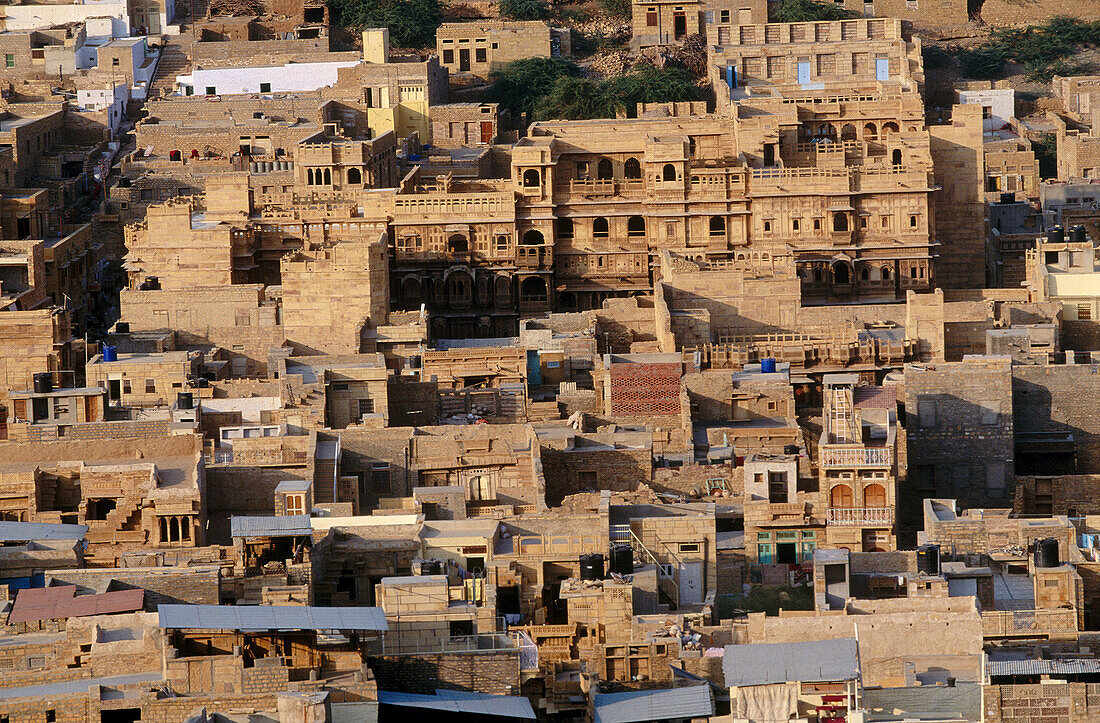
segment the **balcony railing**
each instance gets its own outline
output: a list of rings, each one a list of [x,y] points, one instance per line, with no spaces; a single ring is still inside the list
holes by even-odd
[[[891,466],[892,462],[890,448],[821,448],[821,462],[824,467],[876,467]]]
[[[827,512],[827,524],[843,526],[889,526],[893,524],[893,509],[888,507],[877,507],[875,508],[830,508]]]

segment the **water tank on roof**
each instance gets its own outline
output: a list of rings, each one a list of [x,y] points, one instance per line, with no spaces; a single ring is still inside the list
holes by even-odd
[[[1006,192],[1000,194],[1000,204],[1010,204],[1015,202],[1015,192]]]
[[[761,372],[769,374],[776,372],[776,359],[769,357],[761,360]]]
[[[194,403],[193,394],[190,392],[181,392],[177,394],[177,408],[181,410],[189,410],[194,408]]]
[[[1046,538],[1035,542],[1034,563],[1036,568],[1053,568],[1059,566],[1059,548],[1058,541],[1054,538]]]
[[[938,545],[927,544],[917,548],[917,569],[919,573],[931,576],[938,576],[940,573],[940,549]]]
[[[421,566],[421,575],[439,575],[443,574],[443,565],[442,560],[432,559],[422,561]]]
[[[35,393],[40,394],[50,393],[53,387],[52,382],[52,374],[49,372],[43,372],[33,374],[33,389]]]
[[[102,353],[102,361],[107,362],[112,362],[117,361],[117,347],[110,345],[104,345]]]
[[[1075,225],[1071,230],[1071,238],[1074,243],[1083,243],[1087,242],[1087,234],[1085,226],[1081,225]]]
[[[121,321],[116,323],[115,332],[119,334],[126,334],[130,333],[130,323]]]
[[[580,578],[583,580],[602,580],[604,577],[604,556],[601,554],[589,554],[580,556],[579,560],[580,564]]]
[[[616,543],[612,545],[610,552],[610,572],[622,575],[632,575],[634,571],[634,567],[633,548],[627,543]]]
[[[1063,226],[1055,225],[1048,231],[1048,241],[1052,243],[1062,243],[1065,238]]]

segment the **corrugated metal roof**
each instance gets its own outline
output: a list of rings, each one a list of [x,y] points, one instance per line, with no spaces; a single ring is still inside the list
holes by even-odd
[[[293,492],[304,492],[309,491],[313,483],[309,480],[283,480],[276,486],[275,491],[280,493]]]
[[[981,707],[982,697],[982,686],[976,683],[960,683],[953,687],[934,685],[900,688],[864,688],[862,696],[863,707],[872,712],[878,711],[888,714],[927,717],[933,716],[946,717],[955,717],[976,723],[982,721]]]
[[[714,706],[709,685],[696,685],[687,687],[636,691],[607,694],[595,694],[594,699],[594,723],[630,723],[663,720],[673,718],[688,718],[714,716]]]
[[[242,537],[253,537],[308,536],[312,534],[312,529],[309,515],[301,515],[265,516],[235,516],[231,518],[231,536],[235,538]]]
[[[430,695],[385,691],[378,691],[378,702],[384,706],[388,705],[440,711],[485,717],[514,718],[518,719],[535,720],[536,716],[528,698],[517,696],[493,695],[471,692],[444,690],[437,690],[435,695]]]
[[[138,611],[142,610],[144,605],[144,589],[122,590],[92,595],[75,596],[76,586],[66,585],[64,586],[22,589],[18,593],[7,621],[11,624],[42,620],[58,620],[67,618]]]
[[[1091,674],[1100,673],[1100,659],[1082,658],[1081,659],[1063,660],[1030,659],[1024,660],[990,660],[987,665],[988,675],[993,676],[1024,675],[1050,675]]]
[[[159,626],[164,629],[187,629],[253,631],[279,630],[283,631],[306,630],[376,631],[386,631],[388,626],[382,609],[375,607],[341,607],[275,606],[267,605],[245,606],[163,604],[158,606]]]
[[[84,538],[88,529],[85,525],[0,521],[0,541],[7,542],[38,540],[79,540]]]
[[[854,637],[829,640],[789,643],[734,645],[726,646],[723,658],[723,669],[727,686],[734,687],[773,684],[790,681],[807,682],[825,682],[854,680],[860,677],[858,662],[857,643]]]

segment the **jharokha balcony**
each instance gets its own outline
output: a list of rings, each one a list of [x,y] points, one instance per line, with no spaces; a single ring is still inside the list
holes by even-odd
[[[827,510],[827,525],[853,526],[892,527],[894,518],[894,510],[889,507],[851,508],[840,508],[834,507]]]

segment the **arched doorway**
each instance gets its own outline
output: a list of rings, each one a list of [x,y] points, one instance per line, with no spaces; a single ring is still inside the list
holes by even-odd
[[[624,177],[628,179],[639,179],[642,177],[640,163],[637,158],[630,158],[625,162],[624,169]]]
[[[676,170],[674,164],[665,164],[663,168],[662,176],[664,181],[676,181]]]
[[[848,264],[844,262],[837,262],[832,266],[833,280],[833,284],[848,284],[851,280],[850,270]]]
[[[467,238],[461,234],[453,234],[448,239],[448,251],[451,253],[467,253],[469,250],[469,246]]]
[[[523,187],[536,188],[540,186],[540,174],[538,170],[534,169],[529,169],[523,172]]]
[[[645,236],[646,228],[645,219],[640,216],[631,216],[628,220],[628,236],[633,237],[640,237]]]
[[[421,299],[421,285],[419,279],[412,277],[407,277],[402,281],[401,288],[401,295],[404,300],[410,302],[419,302]]]
[[[897,166],[902,165],[902,153],[901,149],[894,149],[892,152],[892,165]]]
[[[532,303],[540,303],[547,301],[547,290],[546,283],[541,277],[533,276],[523,280],[521,284],[521,297],[522,301]]]
[[[362,174],[359,168],[349,168],[347,171],[347,182],[350,184],[362,184]]]
[[[833,218],[833,232],[847,232],[849,229],[847,213],[843,212],[835,212]]]
[[[542,233],[536,229],[529,229],[523,236],[521,241],[522,245],[535,246],[544,245],[545,241]]]
[[[848,123],[841,128],[841,141],[855,141],[857,138],[857,131],[855,125]]]
[[[712,216],[709,221],[709,234],[712,236],[721,236],[725,234],[726,230],[726,226],[724,217],[718,216]]]
[[[864,490],[864,507],[871,508],[883,508],[887,507],[887,501],[885,488],[881,485],[874,483],[866,486]]]
[[[610,159],[604,158],[599,161],[597,168],[597,179],[613,179],[613,165]]]
[[[607,238],[609,235],[609,224],[607,219],[603,217],[597,217],[593,222],[593,236],[597,238]]]

